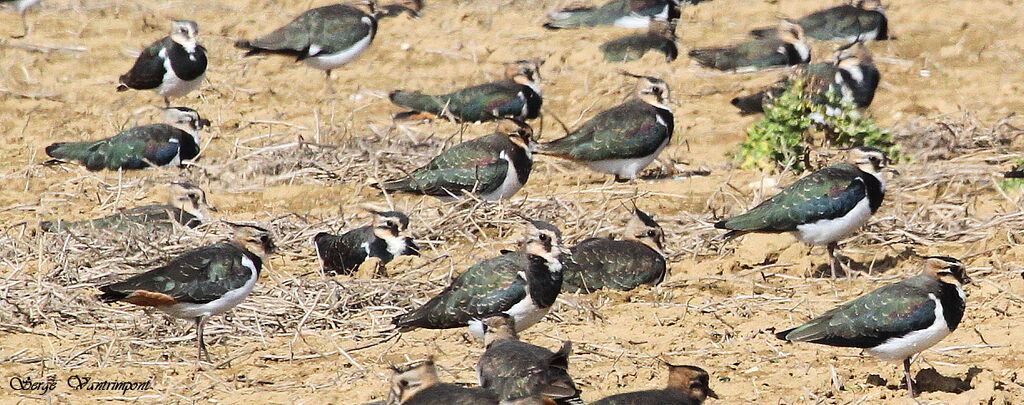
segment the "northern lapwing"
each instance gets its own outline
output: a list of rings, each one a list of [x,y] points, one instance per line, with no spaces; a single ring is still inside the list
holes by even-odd
[[[549,21],[543,27],[550,29],[558,29],[588,27],[611,25],[626,28],[634,28],[643,29],[648,28],[652,21],[667,21],[678,19],[680,15],[680,2],[676,0],[613,0],[597,8],[589,7],[575,7],[561,10],[548,15]]]
[[[600,49],[604,55],[605,60],[611,62],[620,62],[633,61],[641,58],[649,51],[657,51],[664,54],[668,63],[674,61],[678,55],[678,48],[676,44],[675,23],[667,21],[653,21],[647,33],[628,36],[609,41],[601,45]]]
[[[533,130],[529,125],[517,120],[506,119],[499,122],[495,133],[458,144],[444,151],[424,166],[412,172],[404,178],[385,182],[375,186],[388,192],[402,192],[433,196],[446,201],[461,199],[473,195],[483,200],[492,201],[510,198],[527,183],[532,169]]]
[[[376,223],[371,226],[365,226],[348,231],[341,235],[335,235],[323,232],[317,234],[313,239],[316,251],[325,274],[335,274],[348,275],[353,273],[369,256],[381,259],[381,265],[385,265],[398,256],[407,255],[419,255],[418,247],[407,233],[409,218],[404,213],[396,211],[379,211],[368,209],[376,218]]]
[[[797,24],[786,21],[781,21],[775,37],[767,39],[756,39],[739,44],[725,47],[696,49],[690,51],[688,55],[703,67],[725,71],[735,71],[740,72],[753,71],[766,68],[788,66],[809,63],[811,56],[811,49],[804,41],[804,29]]]
[[[0,3],[13,3],[15,8],[17,11],[22,22],[23,34],[19,36],[11,36],[14,38],[23,38],[28,36],[30,32],[30,27],[27,20],[27,10],[41,2],[41,0],[0,0]]]
[[[570,248],[570,254],[563,258],[564,269],[562,289],[565,292],[577,292],[588,293],[603,289],[629,291],[641,285],[658,285],[665,279],[667,266],[663,248],[664,232],[658,223],[648,214],[635,207],[633,215],[625,227],[623,239],[617,240],[605,237],[587,239]]]
[[[480,386],[496,393],[501,400],[509,400],[537,395],[560,400],[579,400],[579,391],[568,372],[568,357],[571,353],[571,343],[566,341],[557,352],[519,340],[514,319],[506,314],[501,313],[483,319],[485,352],[481,356],[477,365],[477,373]]]
[[[797,23],[803,28],[807,36],[821,41],[839,40],[850,42],[857,41],[888,40],[888,22],[884,7],[879,0],[856,0],[848,4],[816,12],[799,19]],[[770,38],[775,36],[776,28],[764,28],[751,31],[751,35],[761,38]]]
[[[170,98],[182,97],[199,88],[204,78],[208,63],[205,48],[198,43],[199,28],[196,22],[188,20],[177,20],[172,23],[170,35],[155,42],[143,50],[130,70],[119,78],[118,93],[131,89],[142,90],[152,90],[164,98],[166,108],[170,106]]]
[[[378,19],[397,17],[403,14],[407,15],[412,18],[419,18],[424,7],[423,0],[403,0],[396,3],[381,6],[379,9]]]
[[[478,338],[483,338],[482,318],[499,313],[509,314],[514,320],[517,332],[527,329],[542,320],[554,303],[560,291],[562,279],[560,256],[563,250],[560,231],[554,226],[544,221],[530,221],[527,239],[520,250],[505,253],[500,256],[479,262],[460,275],[444,290],[417,309],[394,318],[393,322],[401,332],[422,328],[433,329],[448,329],[468,326],[471,333]]]
[[[888,166],[889,160],[883,151],[872,147],[859,146],[849,150],[849,160],[854,163],[844,162],[827,167],[800,179],[779,193],[743,214],[714,223],[716,228],[729,230],[725,237],[729,239],[748,233],[775,233],[790,232],[799,240],[810,245],[827,245],[833,278],[841,266],[835,252],[839,242],[863,226],[881,205],[885,194],[885,181],[881,171]]]
[[[362,54],[371,44],[378,30],[377,10],[373,0],[345,4],[336,4],[312,9],[303,13],[287,24],[264,36],[254,40],[241,40],[234,43],[236,47],[247,51],[245,56],[264,54],[275,54],[294,57],[310,67],[325,71],[326,85],[327,91],[333,93],[331,82],[331,71],[352,61]]]
[[[433,357],[430,357],[424,361],[409,367],[392,367],[391,387],[386,404],[391,405],[436,405],[440,404],[453,405],[498,405],[498,398],[494,393],[488,390],[480,388],[468,388],[453,384],[440,382]]]
[[[198,359],[210,359],[203,339],[203,328],[209,317],[226,312],[241,303],[252,291],[265,261],[275,248],[268,230],[256,226],[233,224],[234,232],[233,241],[222,242],[185,252],[165,265],[131,277],[123,281],[100,287],[99,300],[106,303],[121,302],[156,308],[175,318],[194,320],[196,328]]]
[[[45,153],[53,159],[44,163],[50,164],[74,161],[84,165],[90,172],[104,169],[115,170],[135,170],[156,167],[180,166],[198,156],[200,149],[199,131],[210,125],[209,121],[203,118],[194,110],[184,107],[172,107],[164,110],[165,123],[151,124],[134,127],[124,131],[112,137],[97,141],[77,142],[62,142],[51,144],[45,148]]]
[[[707,371],[699,367],[686,365],[668,365],[668,380],[666,388],[625,393],[613,395],[591,403],[592,405],[702,405],[707,397],[718,398],[717,394],[709,386],[710,377]]]
[[[816,63],[807,65],[794,74],[805,82],[808,86],[816,91],[815,99],[825,103],[828,92],[834,92],[857,108],[867,108],[873,100],[881,78],[880,73],[874,64],[869,51],[862,43],[858,42],[845,45],[839,48],[832,63]],[[773,99],[781,95],[792,84],[793,76],[784,79],[769,88],[753,94],[734,98],[731,103],[739,109],[742,114],[754,114],[763,112],[765,106],[770,104]]]
[[[521,60],[506,65],[505,76],[503,80],[477,85],[442,95],[429,95],[414,91],[397,90],[389,94],[390,101],[398,106],[413,109],[393,116],[397,120],[444,118],[460,122],[482,122],[508,118],[527,120],[537,118],[540,114],[542,103],[542,96],[539,84],[540,77],[539,68],[544,61]]]
[[[808,342],[840,347],[860,348],[872,356],[885,361],[902,361],[909,396],[916,397],[910,372],[911,359],[913,355],[932,347],[959,327],[965,311],[965,295],[962,286],[971,282],[962,263],[954,258],[942,256],[925,257],[925,267],[921,274],[880,288],[831,310],[799,327],[783,331],[776,334],[779,339],[794,342]]]
[[[584,164],[594,171],[614,175],[617,182],[636,179],[639,173],[651,163],[670,143],[674,129],[674,118],[671,108],[666,104],[671,102],[670,88],[664,81],[655,77],[627,74],[640,79],[636,97],[620,105],[600,113],[563,138],[537,146],[536,153],[554,156]]]
[[[106,217],[76,222],[59,220],[40,222],[40,228],[46,232],[58,232],[79,229],[114,231],[129,231],[134,229],[155,230],[164,230],[179,226],[193,228],[205,222],[207,211],[218,211],[209,204],[204,191],[194,184],[187,182],[176,182],[169,185],[168,192],[168,199],[166,203],[134,207]]]

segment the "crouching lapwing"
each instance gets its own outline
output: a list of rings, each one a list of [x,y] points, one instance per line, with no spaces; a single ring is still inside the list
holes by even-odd
[[[625,62],[640,59],[649,51],[657,51],[664,54],[667,62],[673,62],[678,57],[678,48],[676,44],[675,21],[653,21],[647,33],[643,34],[636,34],[609,41],[601,45],[600,49],[604,55],[605,60],[611,62]]]
[[[407,255],[419,255],[418,248],[410,235],[406,234],[409,224],[409,218],[404,213],[396,211],[379,211],[366,209],[377,218],[376,225],[357,228],[340,235],[335,235],[323,232],[317,234],[314,238],[314,245],[324,273],[331,275],[335,274],[348,275],[356,271],[363,262],[371,257],[379,258],[384,266],[398,256]]]
[[[128,209],[113,215],[101,218],[74,222],[58,220],[40,222],[40,228],[45,232],[58,232],[78,229],[93,231],[120,232],[141,229],[147,231],[154,231],[171,229],[175,226],[193,228],[203,223],[206,217],[206,211],[218,211],[208,203],[205,192],[196,185],[186,182],[176,182],[169,185],[167,203],[141,206]]]
[[[718,48],[707,48],[690,50],[689,56],[702,66],[713,69],[728,71],[751,71],[767,68],[788,66],[809,63],[811,56],[811,49],[804,41],[804,30],[800,25],[786,21],[781,21],[774,37],[765,39],[755,39],[736,45]]]
[[[498,123],[495,133],[458,144],[442,152],[427,164],[415,170],[403,178],[385,182],[374,186],[388,192],[401,192],[433,196],[446,201],[461,199],[473,195],[487,201],[495,201],[510,198],[527,183],[532,170],[533,160],[531,151],[534,147],[532,127],[520,121],[507,119]]]
[[[571,353],[571,343],[566,341],[556,353],[546,348],[520,341],[515,329],[515,321],[511,316],[502,313],[483,319],[485,352],[481,356],[477,365],[477,372],[480,386],[496,393],[501,400],[511,400],[539,395],[567,403],[579,402],[579,391],[568,372],[568,357]]]
[[[241,303],[252,291],[265,261],[275,248],[268,230],[256,226],[234,225],[233,241],[222,242],[185,252],[165,265],[116,283],[100,287],[102,294],[98,297],[102,302],[111,303],[120,301],[136,305],[154,307],[175,318],[195,320],[198,354],[198,360],[209,359],[203,336],[203,327],[209,317],[226,312]]]
[[[664,233],[658,223],[648,214],[636,208],[634,214],[625,227],[623,238],[618,240],[605,237],[586,239],[570,249],[570,254],[564,256],[563,291],[588,293],[602,289],[612,289],[626,291],[634,289],[641,285],[657,285],[664,280],[666,273],[666,260],[662,247]]]
[[[482,122],[510,118],[525,120],[533,119],[539,116],[543,100],[539,85],[540,75],[539,68],[544,61],[521,60],[506,64],[505,77],[501,80],[472,86],[442,95],[430,95],[414,91],[396,90],[388,95],[392,103],[412,110],[396,114],[394,118],[398,120],[445,118],[461,122]]]
[[[584,164],[594,171],[615,175],[616,181],[634,180],[642,170],[655,160],[671,141],[674,129],[674,118],[671,108],[665,103],[671,103],[670,89],[664,81],[655,77],[625,74],[640,79],[635,98],[601,113],[564,137],[538,146],[536,153],[554,156]]]
[[[612,25],[625,28],[648,28],[653,21],[667,21],[678,19],[680,15],[680,2],[676,0],[613,0],[597,8],[589,7],[576,7],[565,9],[549,14],[549,21],[543,27],[550,29],[561,29]]]
[[[884,152],[875,148],[862,146],[849,149],[849,159],[852,163],[845,162],[827,167],[802,178],[781,192],[743,214],[717,222],[715,228],[730,230],[724,237],[729,239],[748,233],[775,233],[790,232],[799,240],[810,245],[826,245],[831,262],[831,269],[833,278],[841,266],[835,252],[838,242],[863,226],[881,205],[885,194],[885,180],[880,171],[890,163]]]
[[[21,19],[23,31],[23,34],[19,36],[12,36],[15,38],[23,38],[28,36],[30,32],[30,27],[27,20],[27,13],[28,9],[41,2],[41,0],[0,0],[0,3],[13,3]]]
[[[888,22],[884,8],[879,0],[856,0],[850,4],[843,5],[816,12],[799,19],[797,23],[803,28],[808,36],[817,40],[827,41],[832,40],[855,41],[888,40]],[[773,28],[764,28],[751,31],[751,35],[761,38],[773,37],[777,30]]]
[[[468,388],[453,384],[440,382],[433,356],[424,361],[409,367],[392,367],[391,387],[386,405],[498,405],[498,399],[494,392],[481,388]]]
[[[78,142],[61,142],[52,144],[45,148],[46,154],[53,158],[45,164],[55,164],[67,161],[76,161],[91,171],[106,169],[113,170],[135,170],[155,167],[182,166],[185,161],[191,160],[198,156],[200,149],[199,131],[210,125],[210,121],[204,119],[194,110],[184,107],[173,107],[163,110],[166,123],[150,124],[131,128],[112,137],[96,141]]]
[[[173,21],[170,35],[155,42],[143,50],[130,70],[119,78],[118,92],[126,91],[130,89],[155,91],[164,98],[166,108],[170,106],[170,98],[182,97],[199,88],[204,78],[207,67],[206,49],[198,43],[199,28],[197,22],[186,20]]]
[[[913,355],[934,346],[958,327],[965,312],[965,295],[962,286],[971,282],[962,263],[955,258],[940,256],[925,257],[925,269],[921,274],[893,284],[887,285],[831,310],[799,327],[779,332],[776,336],[780,339],[792,342],[809,342],[832,346],[861,348],[870,355],[885,361],[902,361],[909,396],[916,396],[910,372],[911,359]]]
[[[684,365],[668,365],[668,380],[666,388],[662,389],[639,391],[613,395],[592,403],[590,405],[702,405],[707,397],[718,398],[717,394],[709,386],[710,377],[707,371],[699,367]]]
[[[483,338],[484,332],[482,321],[484,317],[500,313],[508,314],[514,319],[517,332],[525,330],[542,320],[554,303],[560,291],[562,279],[560,256],[562,252],[561,232],[554,226],[544,221],[530,221],[527,239],[520,250],[506,253],[476,264],[457,277],[444,290],[417,309],[394,318],[393,323],[403,332],[419,328],[436,329],[448,329],[468,326],[471,333],[478,338]]]
[[[374,1],[370,0],[347,4],[336,4],[308,10],[280,28],[258,39],[236,41],[235,47],[246,50],[245,56],[264,54],[276,54],[293,57],[310,67],[325,71],[326,83],[326,90],[332,93],[331,76],[332,71],[354,60],[368,48],[374,39],[378,29],[377,12]]]

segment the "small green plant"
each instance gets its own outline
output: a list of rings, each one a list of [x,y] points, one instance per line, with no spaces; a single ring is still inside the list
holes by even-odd
[[[997,182],[998,185],[1003,192],[1012,192],[1024,189],[1024,178],[1016,177],[1009,177]],[[1024,158],[1018,158],[1013,160],[1014,170],[1012,171],[1020,171],[1024,166]]]
[[[863,145],[876,147],[886,152],[891,160],[900,161],[902,157],[889,132],[877,126],[872,119],[863,117],[851,102],[843,100],[839,92],[831,91],[821,92],[818,85],[798,77],[790,81],[784,92],[764,108],[764,117],[750,126],[747,131],[747,139],[742,143],[736,156],[743,168],[790,170],[799,173],[809,169],[809,146],[814,143],[814,132],[822,133],[825,142],[832,147],[843,148]]]

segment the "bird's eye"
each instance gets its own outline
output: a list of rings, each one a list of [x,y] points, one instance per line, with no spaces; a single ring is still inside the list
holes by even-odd
[[[653,237],[657,236],[657,232],[654,230],[650,230],[647,232],[647,236]]]
[[[410,383],[406,380],[400,380],[399,383],[400,386],[403,387],[407,387],[409,384]]]
[[[546,234],[540,234],[539,238],[542,242],[546,242],[550,241],[550,236]]]

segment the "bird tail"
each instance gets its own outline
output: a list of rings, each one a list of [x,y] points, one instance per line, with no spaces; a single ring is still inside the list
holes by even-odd
[[[542,26],[547,29],[554,30],[560,29],[583,27],[597,25],[592,21],[593,8],[572,8],[570,9],[564,9],[560,11],[549,14],[550,21]]]
[[[129,295],[120,291],[115,290],[113,286],[117,284],[113,284],[111,285],[103,286],[98,289],[103,293],[96,298],[102,302],[107,303],[111,303],[119,301],[127,297]]]
[[[397,90],[389,94],[389,98],[394,104],[414,110],[396,115],[394,119],[418,119],[421,113],[428,113],[435,116],[441,115],[445,106],[437,97],[416,92]]]
[[[792,328],[779,332],[775,333],[776,338],[780,339],[781,340],[789,341],[788,335],[796,329],[797,328]]]
[[[256,55],[260,53],[260,49],[253,45],[252,41],[246,40],[239,40],[234,43],[234,47],[247,51],[244,55],[246,57]]]
[[[93,171],[102,169],[106,163],[103,153],[96,153],[96,143],[92,142],[60,142],[49,145],[45,149],[46,154],[58,161],[76,161],[85,165],[88,170]],[[57,163],[54,160],[45,163]]]
[[[425,320],[426,311],[415,310],[404,314],[395,316],[392,320],[392,324],[396,327],[399,332],[406,332],[417,329]]]
[[[732,99],[730,103],[740,110],[740,114],[745,115],[756,114],[763,113],[763,104],[765,95],[764,91],[744,96],[740,96]]]
[[[767,39],[774,38],[777,32],[776,28],[772,27],[767,28],[762,28],[751,30],[749,33],[752,37],[760,39]]]
[[[716,68],[718,56],[721,53],[719,49],[695,49],[688,52],[688,55],[694,60],[702,66],[709,68]]]

